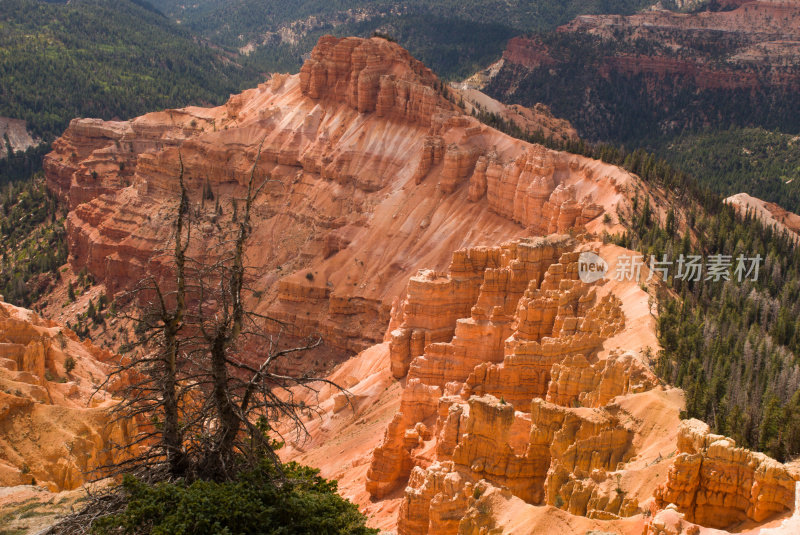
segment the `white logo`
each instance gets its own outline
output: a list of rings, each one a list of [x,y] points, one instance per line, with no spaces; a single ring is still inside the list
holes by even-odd
[[[581,253],[578,260],[578,270],[580,280],[585,283],[592,283],[603,279],[608,271],[608,265],[606,261],[601,258],[598,254],[590,251],[586,251]]]

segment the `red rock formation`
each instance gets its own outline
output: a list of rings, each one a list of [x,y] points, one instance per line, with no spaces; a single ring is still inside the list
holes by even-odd
[[[434,86],[441,86],[432,72],[403,49],[383,39],[364,40],[357,38],[338,39],[331,36],[324,36],[318,43],[300,71],[300,86],[303,93],[313,99],[330,99],[345,103],[360,113],[374,112],[381,117],[386,117],[428,125],[441,100],[436,94]]]
[[[87,268],[113,292],[130,287],[143,273],[164,274],[168,263],[156,254],[169,237],[175,205],[176,180],[182,163],[190,193],[194,230],[201,239],[191,252],[202,259],[233,213],[261,145],[256,179],[269,179],[254,206],[253,237],[246,255],[254,270],[252,308],[285,322],[287,335],[322,334],[328,351],[297,365],[306,367],[369,348],[358,359],[381,354],[383,369],[364,364],[370,378],[341,376],[356,392],[354,413],[361,414],[402,389],[389,375],[406,381],[401,400],[383,405],[383,420],[352,425],[383,430],[383,442],[369,455],[380,435],[360,445],[359,457],[337,467],[360,493],[384,498],[409,481],[400,521],[404,533],[450,533],[476,503],[475,491],[491,493],[503,486],[521,503],[556,505],[585,519],[625,517],[637,512],[639,493],[625,482],[617,493],[614,482],[620,466],[639,452],[632,435],[639,424],[615,404],[617,396],[647,395],[654,383],[635,355],[629,359],[604,347],[625,325],[631,305],[620,302],[613,284],[586,285],[578,280],[576,244],[585,228],[603,229],[598,215],[627,205],[627,191],[643,188],[636,177],[609,165],[527,144],[502,134],[453,109],[435,78],[394,44],[378,39],[323,39],[299,76],[278,76],[216,108],[161,112],[123,123],[75,121],[45,163],[50,187],[72,203],[67,226],[73,265]],[[312,424],[327,448],[339,426],[352,417],[344,396],[329,395],[324,423]],[[518,238],[522,235],[569,231],[578,237]],[[642,291],[634,285],[619,294]]]
[[[32,481],[53,491],[74,489],[93,477],[92,470],[119,460],[122,453],[111,448],[115,445],[131,440],[136,428],[127,422],[112,422],[108,411],[113,404],[112,393],[114,386],[95,392],[95,386],[104,380],[108,372],[107,362],[112,355],[78,339],[72,332],[40,318],[31,312],[0,302],[0,420],[2,424],[0,435],[0,486],[28,485]]]
[[[577,280],[577,253],[567,250],[575,245],[569,237],[514,241],[495,248],[480,248],[456,252],[447,276],[430,274],[411,280],[407,299],[415,301],[415,307],[406,306],[402,325],[392,333],[391,356],[396,377],[408,369],[408,386],[403,393],[400,411],[388,427],[382,445],[375,450],[365,486],[374,497],[384,497],[413,474],[399,521],[400,533],[420,533],[419,524],[466,512],[462,485],[484,479],[531,503],[564,501],[567,511],[605,519],[632,515],[639,509],[636,501],[608,491],[607,474],[630,456],[632,432],[609,413],[559,407],[539,400],[547,395],[552,367],[560,383],[553,389],[573,406],[580,399],[601,408],[617,396],[653,388],[655,379],[632,358],[619,358],[616,354],[593,365],[603,372],[597,377],[598,393],[579,395],[570,379],[594,361],[604,339],[619,331],[624,323],[618,299],[609,294],[597,300],[594,290]],[[449,322],[451,342],[432,342],[406,367],[410,353],[409,322],[418,321],[417,311],[435,309],[445,295],[450,304],[456,291],[475,302],[468,317]],[[435,461],[452,461],[452,476],[438,476],[444,465],[436,465],[433,475],[418,471]],[[438,495],[445,479],[460,490]],[[453,318],[454,307],[445,306],[443,317]],[[449,533],[453,525],[444,521],[442,533]]]
[[[546,270],[552,265],[570,242],[565,236],[550,240],[519,241],[496,249],[491,256],[500,256],[498,268],[487,267],[484,271],[480,291],[471,309],[469,318],[457,319],[452,342],[431,344],[425,348],[424,354],[413,360],[409,370],[409,378],[419,378],[424,382],[441,386],[452,381],[464,382],[476,366],[485,362],[499,362],[503,357],[505,341],[513,332],[512,321],[517,302],[525,288],[532,283],[537,284],[545,275]]]
[[[523,66],[529,69],[534,69],[540,66],[556,64],[556,60],[549,56],[546,48],[540,40],[522,37],[515,37],[509,40],[503,53],[503,59],[510,63]]]
[[[606,405],[616,396],[642,392],[654,388],[658,381],[653,373],[630,354],[621,355],[612,354],[608,359],[592,364],[582,355],[575,355],[566,359],[561,363],[554,363],[551,369],[551,376],[546,396],[547,401],[564,406],[600,407]]]
[[[630,455],[632,431],[623,427],[613,417],[594,411],[558,407],[535,399],[528,414],[514,411],[512,406],[491,396],[469,398],[469,415],[463,422],[460,441],[453,451],[452,460],[435,463],[427,469],[414,468],[399,515],[398,531],[401,535],[455,533],[458,523],[453,521],[466,516],[469,492],[480,479],[509,490],[513,494],[531,503],[557,503],[572,514],[587,516],[589,512],[596,518],[616,518],[636,513],[639,504],[618,494],[612,497],[601,491],[595,480],[606,480],[605,472],[613,470]],[[590,472],[594,479],[586,477]]]
[[[632,77],[644,76],[653,80],[681,76],[691,79],[700,90],[718,89],[727,90],[757,90],[769,87],[789,90],[800,87],[800,76],[795,67],[800,57],[796,43],[800,37],[800,7],[796,2],[752,1],[732,3],[735,9],[698,12],[690,15],[663,10],[646,10],[630,16],[612,15],[582,15],[560,28],[560,32],[585,33],[629,44],[638,41],[650,41],[659,45],[649,54],[623,53],[603,58],[598,69],[604,77],[613,72]],[[510,40],[503,55],[504,68],[528,70],[558,64],[538,37],[518,37]],[[716,44],[725,55],[723,61],[706,51]],[[675,48],[680,48],[681,54],[672,53]],[[722,45],[720,35],[726,36]]]
[[[689,521],[705,526],[724,528],[747,519],[762,522],[777,513],[792,510],[795,500],[795,477],[785,466],[763,454],[737,447],[732,439],[709,433],[708,425],[697,420],[688,420],[681,423],[678,441],[678,452],[669,471],[667,482],[656,492],[656,498],[661,507],[671,503],[677,505],[678,510],[684,513]]]
[[[632,179],[615,168],[582,158],[536,148],[497,132],[458,112],[444,96],[441,82],[405,51],[387,40],[324,37],[298,76],[275,75],[257,88],[232,97],[226,105],[211,109],[193,108],[152,113],[125,123],[75,119],[44,161],[48,185],[72,206],[66,224],[72,264],[78,270],[85,267],[113,293],[129,288],[147,274],[166,274],[169,259],[157,254],[169,237],[181,164],[190,194],[199,242],[191,254],[202,259],[235,210],[233,199],[242,195],[258,150],[262,147],[255,178],[270,180],[256,203],[249,261],[257,274],[255,308],[292,326],[283,333],[294,336],[322,334],[333,354],[354,353],[382,340],[394,299],[420,264],[444,270],[452,250],[520,234],[520,223],[542,231],[580,229],[594,217],[626,200],[619,192],[604,197],[601,207],[588,200],[614,182]],[[448,341],[455,319],[468,315],[461,311],[432,329],[427,323],[399,335],[397,347],[414,344],[408,355],[435,341]],[[521,170],[544,158],[559,175],[537,191],[542,204],[526,204],[529,176]],[[486,202],[474,168],[482,157],[486,162]],[[471,188],[474,204],[463,203]],[[515,180],[498,184],[504,173]]]
[[[430,421],[431,417],[436,414],[442,389],[422,384],[419,380],[413,380],[408,382],[399,411],[394,417],[386,430],[383,444],[373,452],[373,461],[367,474],[366,484],[368,492],[377,497],[383,497],[396,487],[397,481],[408,477],[413,466],[412,459],[412,451],[431,438],[429,428],[423,421]]]
[[[538,146],[516,158],[513,162],[503,163],[494,155],[477,167],[470,181],[470,200],[478,200],[485,190],[490,208],[503,215],[514,220],[527,227],[536,235],[564,232],[572,228],[582,228],[584,224],[603,212],[603,208],[592,202],[589,196],[579,200],[576,188],[559,182],[556,177],[557,171],[563,171],[570,163],[559,159],[554,152]]]

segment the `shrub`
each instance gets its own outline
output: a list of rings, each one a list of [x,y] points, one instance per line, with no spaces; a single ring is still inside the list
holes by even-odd
[[[265,534],[376,535],[379,531],[365,527],[365,518],[354,505],[337,494],[337,483],[320,478],[318,470],[293,463],[284,464],[285,479],[278,477],[277,471],[266,461],[259,469],[241,474],[236,480],[222,483],[200,480],[189,483],[182,481],[149,485],[131,476],[124,476],[123,489],[128,498],[127,508],[122,512],[96,521],[91,529],[95,535],[104,535],[114,533],[164,535],[236,534]]]

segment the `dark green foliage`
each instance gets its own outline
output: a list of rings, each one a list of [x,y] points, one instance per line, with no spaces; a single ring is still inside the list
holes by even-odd
[[[240,48],[251,43],[260,45],[244,62],[262,70],[296,72],[302,63],[302,58],[323,34],[370,36],[377,33],[395,40],[445,79],[464,78],[498,59],[508,38],[523,32],[555,28],[581,13],[630,13],[651,3],[647,0],[572,0],[565,2],[538,0],[534,2],[476,1],[449,0],[434,2],[415,0],[403,3],[392,0],[309,0],[294,2],[276,2],[269,0],[206,0],[189,4],[170,0],[163,0],[156,5],[169,15],[210,40],[231,48]],[[284,43],[276,32],[266,38],[267,33],[276,31],[288,27],[294,34],[295,44]]]
[[[695,134],[687,134],[665,141],[655,151],[677,167],[692,173],[716,191],[726,196],[742,192],[746,192],[767,201],[776,203],[793,212],[800,213],[800,140],[797,136],[769,131],[759,128],[733,128],[721,131],[705,131]]]
[[[388,35],[445,80],[460,80],[468,77],[500,58],[507,41],[518,32],[506,24],[473,20],[433,13],[424,13],[396,17],[390,16],[378,18],[334,30],[335,35],[347,35],[348,30],[352,35],[370,36],[376,27],[380,33]]]
[[[461,19],[452,16],[448,17],[427,12],[423,14],[395,15],[377,15],[362,21],[338,25],[326,25],[308,32],[295,44],[282,43],[276,40],[258,48],[242,60],[247,65],[261,71],[298,72],[302,64],[304,55],[310,51],[322,35],[371,37],[376,35],[397,42],[444,79],[463,79],[500,58],[507,40],[518,32],[506,25]]]
[[[42,169],[42,159],[50,150],[50,144],[42,144],[35,147],[31,147],[24,151],[17,151],[9,150],[10,144],[7,138],[3,141],[7,148],[8,157],[0,158],[0,186],[12,182],[27,179]]]
[[[634,213],[625,214],[630,230],[614,240],[620,245],[639,250],[648,260],[651,254],[660,260],[664,254],[674,262],[680,254],[698,254],[707,259],[714,254],[732,255],[733,261],[730,281],[705,280],[706,273],[698,282],[675,279],[673,270],[667,284],[680,297],[676,299],[669,294],[659,296],[658,338],[663,349],[658,358],[657,373],[664,379],[686,391],[687,416],[701,419],[710,424],[714,432],[731,436],[742,446],[763,451],[780,460],[800,454],[800,314],[800,250],[792,237],[765,227],[749,214],[743,217],[713,196],[692,193],[688,203],[677,201],[674,206],[695,206],[687,214],[684,226],[694,234],[676,232],[675,211],[671,210],[663,227],[654,219],[647,203],[634,203]],[[649,156],[639,159],[638,168],[652,185],[662,187],[671,174],[670,168]],[[763,257],[758,279],[739,282],[733,272],[738,255]]]
[[[204,200],[214,200],[215,198],[212,187],[207,176],[203,188],[203,192],[202,199],[204,204]]]
[[[0,4],[0,96],[0,115],[24,119],[33,135],[49,141],[62,132],[69,120],[75,117],[128,118],[161,108],[197,104],[221,103],[230,93],[254,84],[259,76],[252,70],[235,63],[236,57],[204,44],[151,8],[141,7],[146,3],[127,0],[74,0],[68,3],[51,3],[34,0],[3,0]]]
[[[127,509],[121,513],[96,521],[92,532],[99,535],[115,533],[165,535],[256,534],[270,535],[311,534],[372,535],[379,531],[365,527],[365,518],[354,505],[337,494],[337,483],[320,478],[318,470],[292,463],[283,465],[284,475],[279,475],[270,462],[265,462],[259,470],[242,473],[236,480],[222,483],[198,480],[188,484],[182,481],[149,485],[129,476],[124,477],[123,488],[128,497]]]
[[[300,0],[296,2],[277,2],[270,0],[241,0],[233,3],[228,0],[204,0],[188,3],[172,0],[155,1],[156,6],[172,17],[182,20],[189,27],[207,37],[228,46],[240,46],[270,30],[275,30],[282,25],[314,16],[326,21],[342,23],[351,22],[353,15],[347,16],[350,10],[370,17],[391,11],[414,14],[427,10],[435,15],[482,22],[502,24],[523,31],[529,31],[553,28],[570,20],[579,13],[631,13],[654,2],[647,0],[568,0],[564,2],[549,0],[537,0],[530,2],[508,2],[501,0],[443,0],[435,2],[424,0],[401,2],[390,0]]]
[[[0,291],[7,302],[20,306],[29,307],[33,301],[45,293],[54,281],[59,278],[58,268],[67,261],[67,248],[63,214],[59,213],[57,201],[47,190],[42,177],[38,175],[31,180],[10,184],[5,187],[0,198],[0,250],[2,254],[2,264],[0,274]]]

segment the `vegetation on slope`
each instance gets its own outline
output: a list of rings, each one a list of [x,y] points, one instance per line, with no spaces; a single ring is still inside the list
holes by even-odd
[[[694,208],[688,212],[684,232],[677,231],[676,207],[662,224],[654,218],[647,202],[635,204],[633,213],[620,215],[631,230],[615,240],[621,245],[639,250],[645,258],[667,259],[675,263],[681,255],[700,255],[706,262],[715,255],[728,255],[732,263],[730,280],[716,280],[705,271],[698,281],[679,280],[673,267],[666,283],[670,291],[659,295],[658,337],[662,348],[657,361],[657,372],[664,380],[686,390],[686,416],[704,420],[718,433],[733,437],[739,445],[762,451],[782,461],[800,454],[800,294],[800,249],[793,237],[764,226],[755,218],[740,216],[717,196],[693,194],[689,199]],[[668,190],[675,207],[682,206],[681,197],[672,197],[676,187],[676,172],[664,162],[653,165],[654,157],[628,159],[629,168],[647,179],[651,184]],[[747,276],[740,282],[734,273],[739,255],[749,258],[759,255],[762,259],[756,281]]]
[[[325,1],[313,0],[291,3],[262,0],[243,0],[239,1],[207,0],[190,4],[169,0],[162,0],[156,5],[167,14],[206,38],[227,47],[242,48],[250,44],[257,45],[245,62],[262,70],[297,72],[302,62],[302,58],[323,34],[368,36],[377,31],[391,36],[446,80],[467,77],[499,58],[509,37],[524,32],[554,28],[581,13],[630,13],[653,2],[646,0],[572,0],[564,3],[546,0],[524,3],[511,3],[498,0],[469,2],[450,0],[434,3],[418,0],[409,2],[352,0]]]
[[[101,519],[94,524],[92,532],[98,535],[114,534],[191,535],[199,533],[226,533],[272,535],[311,533],[323,535],[376,535],[379,530],[365,527],[365,518],[354,504],[338,495],[336,482],[323,479],[318,474],[318,470],[292,463],[282,465],[283,474],[278,474],[272,464],[265,461],[260,468],[242,473],[235,481],[218,482],[199,480],[189,483],[183,480],[148,485],[128,475],[122,484],[128,500],[125,511]]]
[[[31,177],[42,169],[42,159],[50,150],[50,144],[41,144],[35,147],[30,147],[24,151],[14,151],[6,136],[5,142],[8,156],[4,158],[0,158],[0,187],[11,182],[29,179]]]
[[[49,141],[62,132],[73,117],[128,118],[161,108],[198,104],[220,103],[231,93],[253,84],[257,79],[256,71],[235,63],[236,56],[228,56],[191,36],[145,2],[126,0],[73,0],[68,3],[53,3],[34,0],[3,0],[0,8],[0,115],[26,120],[32,135]]]
[[[674,166],[692,173],[710,187],[724,196],[746,192],[767,201],[776,203],[793,212],[800,213],[800,137],[759,128],[732,128],[720,131],[705,131],[694,134],[685,134],[664,142],[655,150]]]
[[[333,22],[346,21],[348,12],[360,12],[369,15],[381,12],[408,13],[424,13],[473,21],[502,24],[524,31],[551,29],[583,13],[630,13],[654,3],[649,0],[570,0],[563,2],[540,0],[519,3],[500,0],[446,0],[435,2],[416,0],[401,2],[394,0],[305,0],[291,3],[268,0],[203,0],[189,4],[175,0],[154,0],[154,4],[166,13],[204,36],[229,46],[241,46],[269,31],[274,31],[282,25],[312,17]]]
[[[66,233],[64,226],[64,213],[60,210],[56,199],[46,188],[43,177],[39,174],[28,180],[6,185],[0,195],[0,252],[2,256],[0,267],[0,291],[5,301],[19,306],[28,307],[46,292],[60,276],[58,269],[67,259]]]

